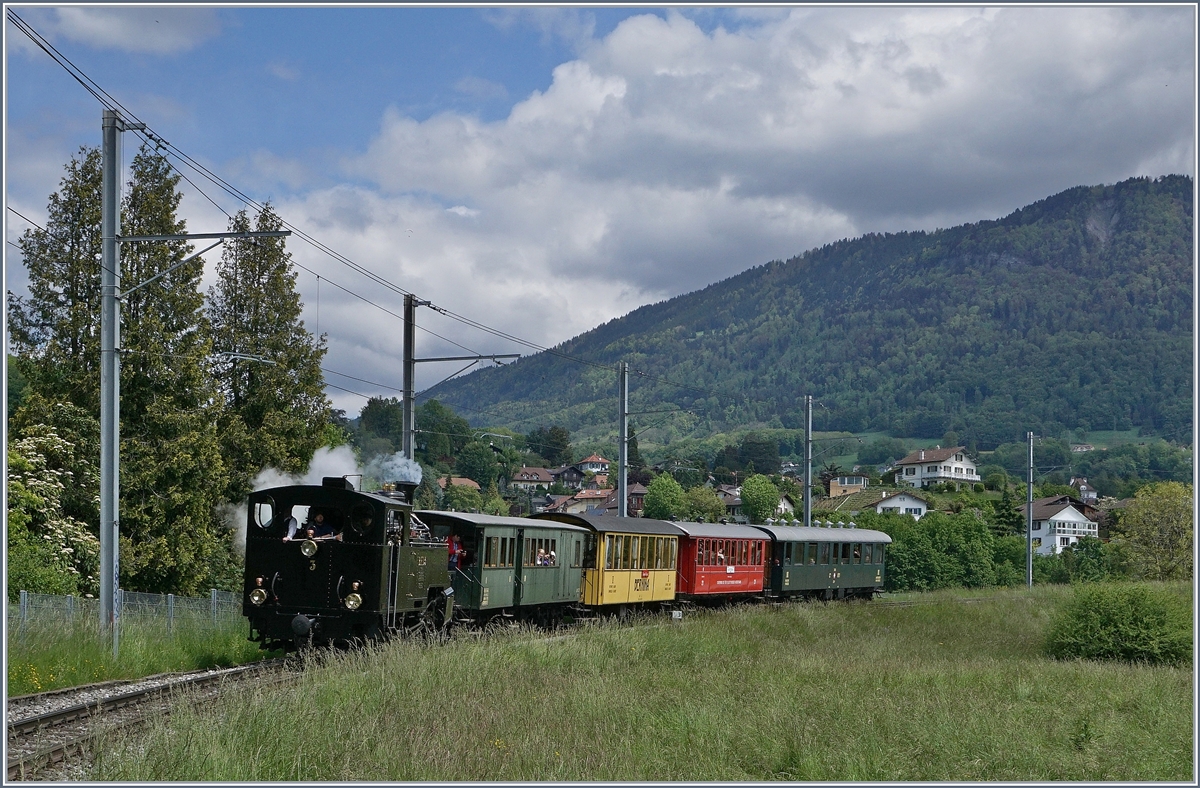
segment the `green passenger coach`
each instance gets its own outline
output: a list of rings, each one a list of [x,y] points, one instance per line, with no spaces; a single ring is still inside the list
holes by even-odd
[[[772,537],[771,557],[766,570],[765,595],[776,597],[819,596],[825,599],[870,596],[882,590],[885,574],[885,552],[891,538],[883,532],[856,528],[829,528],[755,525]]]
[[[564,523],[480,514],[433,511],[417,511],[413,517],[429,528],[433,539],[447,544],[447,561],[452,543],[462,546],[457,567],[448,566],[457,617],[480,621],[499,615],[544,623],[561,619],[567,608],[578,603],[581,584],[583,551],[587,529]]]

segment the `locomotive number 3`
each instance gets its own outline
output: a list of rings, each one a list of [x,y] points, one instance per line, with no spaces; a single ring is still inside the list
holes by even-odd
[[[310,561],[309,571],[315,571],[316,569],[316,564],[315,559],[314,561]]]

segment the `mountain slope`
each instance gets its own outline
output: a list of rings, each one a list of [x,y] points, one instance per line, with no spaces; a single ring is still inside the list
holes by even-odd
[[[559,352],[609,366],[625,359],[635,371],[695,388],[685,388],[647,377],[631,376],[633,410],[659,410],[671,402],[692,412],[666,425],[676,436],[744,426],[802,427],[804,394],[811,393],[822,404],[814,412],[815,429],[886,430],[902,435],[936,437],[951,428],[983,449],[1023,437],[1027,430],[1055,436],[1066,429],[1126,429],[1137,425],[1175,440],[1191,441],[1193,180],[1182,175],[1067,190],[999,219],[930,232],[867,235],[754,268],[699,291],[643,307],[562,344]],[[541,423],[559,423],[575,431],[615,433],[616,374],[542,352],[502,368],[483,370],[440,386],[435,396],[476,421],[527,431]]]

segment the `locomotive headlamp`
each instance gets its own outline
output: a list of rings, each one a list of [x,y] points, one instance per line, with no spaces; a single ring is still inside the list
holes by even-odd
[[[249,597],[251,602],[255,605],[260,606],[264,604],[268,598],[268,594],[266,590],[262,588],[256,588],[251,591]]]
[[[300,549],[303,555],[310,558],[318,552],[318,546],[314,540],[306,540],[301,543]]]
[[[356,610],[362,605],[362,598],[360,594],[356,593],[350,593],[345,597],[344,602],[345,607],[350,610]]]

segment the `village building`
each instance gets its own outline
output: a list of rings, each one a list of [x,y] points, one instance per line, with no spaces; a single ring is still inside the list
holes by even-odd
[[[965,453],[965,447],[959,446],[943,449],[939,447],[914,451],[895,464],[896,476],[896,483],[916,488],[923,488],[935,483],[973,484],[980,481],[975,464]]]

